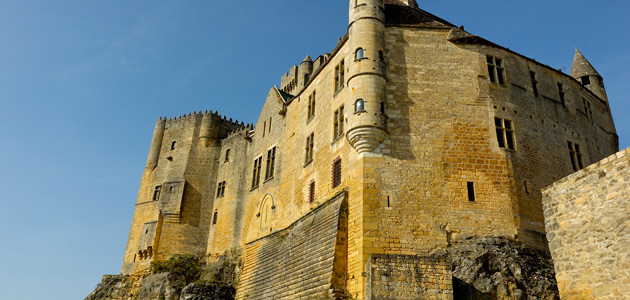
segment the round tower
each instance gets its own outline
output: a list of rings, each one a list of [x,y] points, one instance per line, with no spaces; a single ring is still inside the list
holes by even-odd
[[[348,97],[348,129],[346,137],[353,148],[359,153],[373,152],[376,147],[387,137],[386,121],[384,112],[385,108],[385,98],[386,80],[384,64],[385,32],[385,17],[383,0],[350,0],[348,38],[349,49],[346,64],[348,71],[347,77]]]
[[[590,90],[596,95],[602,99],[607,101],[607,96],[602,77],[591,64],[583,55],[576,47],[574,59],[570,75],[577,80],[583,85]]]

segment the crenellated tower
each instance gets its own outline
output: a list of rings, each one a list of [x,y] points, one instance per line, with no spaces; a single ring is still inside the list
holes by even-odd
[[[376,147],[387,137],[387,127],[385,113],[385,103],[386,81],[384,58],[385,41],[384,37],[385,31],[384,0],[350,0],[348,37],[349,49],[346,64],[348,72],[347,77],[347,87],[349,110],[347,138],[352,147],[359,153],[373,152]]]

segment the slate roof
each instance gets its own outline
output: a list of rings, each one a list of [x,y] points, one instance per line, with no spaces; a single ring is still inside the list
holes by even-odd
[[[577,48],[575,50],[575,54],[573,63],[570,74],[572,77],[577,78],[584,76],[597,76],[601,77],[601,76],[585,57],[581,54]]]
[[[386,25],[404,25],[411,26],[434,27],[454,28],[456,26],[447,21],[419,8],[412,7],[395,0],[387,0],[385,3],[385,21]]]

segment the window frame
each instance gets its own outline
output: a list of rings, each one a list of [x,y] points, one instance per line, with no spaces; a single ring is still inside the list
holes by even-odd
[[[331,185],[333,189],[341,185],[342,170],[342,166],[341,164],[342,162],[340,156],[333,161],[332,166],[331,174],[332,176]]]
[[[333,141],[335,141],[343,136],[344,132],[344,123],[345,119],[344,112],[344,105],[342,104],[334,111],[333,116]]]
[[[273,179],[274,175],[275,167],[276,147],[277,146],[274,146],[267,151],[267,159],[266,166],[265,181],[272,179]]]
[[[254,159],[254,163],[252,179],[252,185],[251,190],[255,189],[259,187],[260,179],[260,173],[262,161],[262,155],[261,155]]]
[[[304,166],[306,166],[313,162],[314,142],[314,132],[313,132],[307,136],[305,148],[305,155]]]
[[[506,78],[505,77],[505,68],[503,64],[503,59],[490,55],[486,55],[486,61],[488,68],[488,73],[490,82],[495,83],[502,85],[505,85]]]
[[[512,120],[496,116],[494,118],[494,125],[497,138],[497,145],[501,148],[506,150],[517,151],[516,143],[514,126],[514,122]]]
[[[584,162],[583,153],[581,152],[581,148],[579,144],[571,141],[567,141],[568,148],[569,150],[570,160],[573,170],[576,172],[585,168]]]

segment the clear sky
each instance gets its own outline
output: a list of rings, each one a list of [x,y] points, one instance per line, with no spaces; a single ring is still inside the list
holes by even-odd
[[[313,57],[331,51],[347,27],[347,1],[333,0],[307,1],[303,0],[237,1],[166,0],[104,1],[62,0],[0,0],[0,190],[0,299],[41,299],[54,300],[83,299],[92,291],[103,275],[119,273],[140,180],[146,161],[155,121],[161,116],[176,116],[194,111],[212,109],[247,123],[255,121],[271,86],[279,84],[279,77],[309,54]],[[630,146],[630,124],[626,114],[630,113],[630,38],[628,20],[630,1],[542,0],[518,1],[420,0],[421,7],[467,30],[550,66],[569,72],[576,45],[604,77],[622,149]]]

